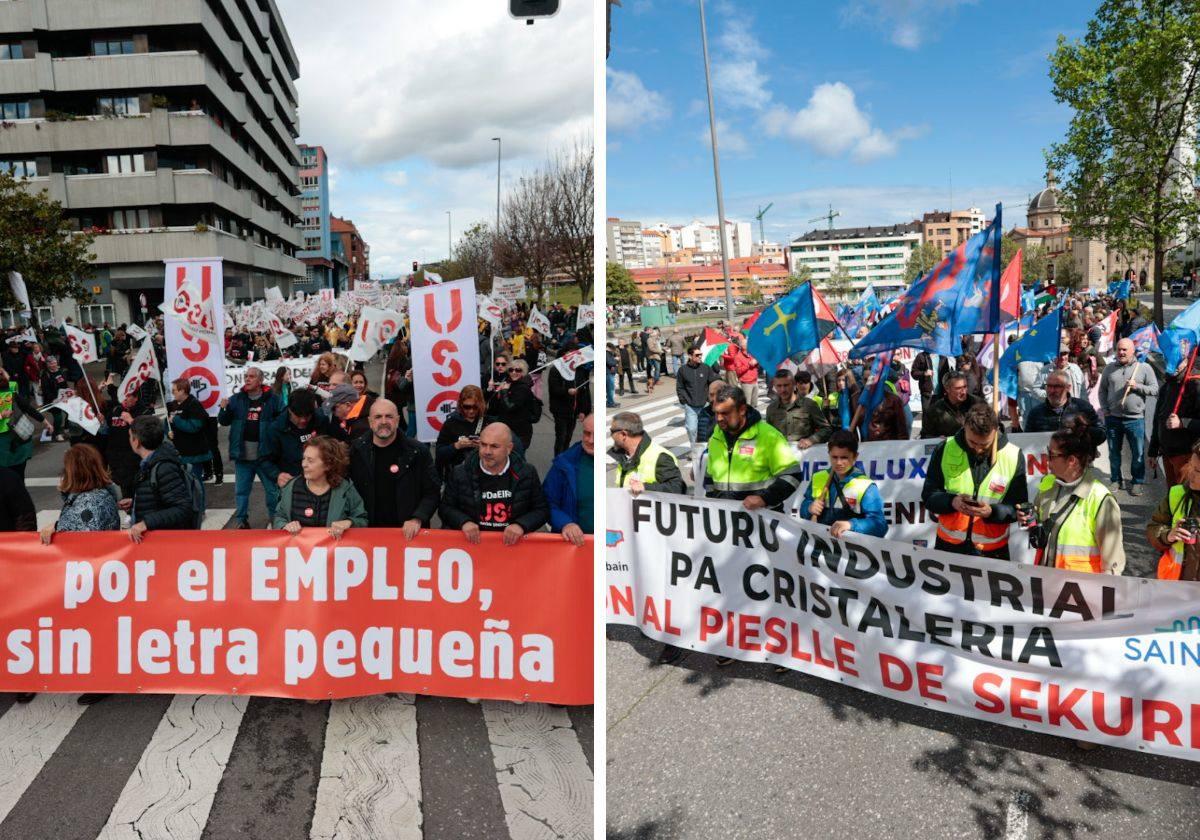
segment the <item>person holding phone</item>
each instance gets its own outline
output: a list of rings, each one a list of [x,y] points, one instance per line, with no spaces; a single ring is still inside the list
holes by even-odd
[[[978,403],[967,410],[961,430],[937,446],[930,459],[921,497],[928,511],[938,518],[936,548],[954,553],[1009,560],[1008,527],[1017,519],[1016,506],[1029,501],[1024,454],[1000,432],[997,416],[986,403]]]

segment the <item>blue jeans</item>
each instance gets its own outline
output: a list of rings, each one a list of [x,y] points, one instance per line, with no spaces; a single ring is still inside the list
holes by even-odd
[[[616,378],[614,373],[606,373],[606,406],[611,407],[615,405],[615,380]]]
[[[247,521],[249,500],[256,476],[261,480],[264,489],[269,522],[273,518],[280,495],[280,491],[275,481],[268,476],[262,466],[261,461],[240,461],[235,461],[235,493],[236,507],[235,518],[240,522]]]
[[[190,468],[191,473],[195,476],[200,484],[203,505],[206,510],[206,490],[204,482],[205,463],[201,462],[186,465]]]
[[[690,445],[696,445],[698,434],[698,416],[701,409],[685,404],[683,406],[685,417],[685,425]]]
[[[651,356],[646,359],[647,371],[647,383],[655,383],[660,379],[659,364],[659,358],[656,356]]]
[[[1122,480],[1122,439],[1128,440],[1131,452],[1131,475],[1133,484],[1145,484],[1145,422],[1143,418],[1123,418],[1108,415],[1105,419],[1110,466],[1110,478],[1113,483]]]

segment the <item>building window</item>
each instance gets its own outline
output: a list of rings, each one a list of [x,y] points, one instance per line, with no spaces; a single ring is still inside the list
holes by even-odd
[[[104,116],[123,116],[140,114],[140,102],[139,97],[131,96],[129,97],[100,97],[97,101],[98,114]]]
[[[112,210],[110,226],[111,229],[144,229],[150,227],[148,209],[144,208]]]
[[[108,174],[128,174],[145,172],[145,156],[141,153],[136,154],[108,155],[106,159],[107,165],[106,170]]]
[[[32,177],[37,177],[37,166],[35,160],[26,160],[0,159],[0,171],[7,172],[15,178]]]
[[[29,118],[30,112],[30,107],[28,102],[5,102],[0,104],[0,118],[6,120],[25,119]]]
[[[134,44],[132,38],[125,39],[100,39],[94,40],[92,44],[93,48],[92,54],[95,56],[102,56],[134,54]]]
[[[22,42],[11,42],[9,43],[0,43],[0,60],[20,59],[24,58]]]

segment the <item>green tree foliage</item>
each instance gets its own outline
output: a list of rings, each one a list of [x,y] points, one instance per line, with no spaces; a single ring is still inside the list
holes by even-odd
[[[748,303],[754,306],[760,306],[766,300],[759,283],[751,278],[745,278],[740,281],[740,296]]]
[[[852,277],[848,269],[843,265],[839,263],[833,270],[827,280],[819,284],[819,289],[827,299],[841,299],[853,294]]]
[[[1077,288],[1082,280],[1082,276],[1076,265],[1072,253],[1064,253],[1059,255],[1053,260],[1054,280],[1056,287],[1073,289]]]
[[[783,284],[783,289],[785,294],[792,291],[801,285],[812,280],[812,273],[809,266],[801,264],[798,269],[792,272],[785,280]]]
[[[910,284],[933,268],[943,257],[941,250],[937,245],[931,242],[923,242],[920,246],[914,249],[907,260],[904,271],[904,283]]]
[[[1123,253],[1152,252],[1153,258],[1154,318],[1162,326],[1164,259],[1174,240],[1195,230],[1197,210],[1194,194],[1195,167],[1183,167],[1175,154],[1182,140],[1195,138],[1200,98],[1200,5],[1193,0],[1102,0],[1081,40],[1072,41],[1060,36],[1056,51],[1050,56],[1050,75],[1056,100],[1074,111],[1063,141],[1052,145],[1045,156],[1049,165],[1063,174],[1062,196],[1073,237],[1101,239]]]
[[[606,286],[605,299],[607,304],[614,305],[636,305],[642,303],[642,297],[637,285],[628,270],[618,263],[609,261],[606,265]]]
[[[15,270],[23,276],[33,306],[47,304],[52,300],[65,298],[88,299],[85,284],[91,277],[93,256],[89,251],[93,238],[92,233],[73,233],[63,214],[61,204],[51,199],[45,192],[31,193],[6,172],[0,172],[0,279],[0,306],[11,307],[15,305],[7,280],[8,271]]]
[[[490,290],[494,274],[495,252],[495,238],[491,227],[484,223],[476,223],[464,231],[455,245],[452,259],[443,264],[442,276],[444,280],[460,279],[466,277],[473,277],[476,282],[476,287],[485,291]]]
[[[1018,250],[1022,250],[1022,282],[1025,286],[1047,279],[1047,272],[1050,261],[1045,249],[1040,245],[1027,245],[1021,246],[1006,234],[1001,238],[1002,254],[1002,270],[1006,269]]]

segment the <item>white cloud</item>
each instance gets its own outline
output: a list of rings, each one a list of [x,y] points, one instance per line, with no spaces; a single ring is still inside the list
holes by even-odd
[[[302,141],[325,147],[331,164],[332,212],[355,221],[371,249],[372,274],[386,277],[409,271],[411,260],[436,260],[446,255],[446,210],[452,210],[454,237],[475,221],[493,222],[495,212],[496,136],[502,137],[504,183],[536,167],[568,141],[593,135],[593,14],[587,3],[564,3],[558,15],[530,26],[509,17],[506,3],[471,0],[360,0],[341,4],[333,16],[325,0],[277,0],[300,61],[299,97]]]
[[[750,152],[750,143],[743,134],[732,128],[723,120],[717,119],[717,136],[718,148],[722,154],[744,154]],[[698,134],[699,141],[707,148],[711,149],[711,132],[707,121],[703,128]]]
[[[719,96],[720,105],[728,107],[746,107],[757,110],[767,107],[771,100],[771,92],[766,88],[767,76],[759,70],[758,59],[766,56],[767,52],[750,31],[749,24],[744,16],[732,18],[717,40],[713,65],[714,88]]]
[[[641,128],[664,119],[670,114],[669,104],[662,94],[648,89],[635,73],[607,68],[606,114],[607,128],[612,132]]]
[[[814,90],[807,104],[797,112],[781,106],[772,109],[764,115],[763,126],[768,134],[807,144],[819,154],[830,157],[840,156],[848,152],[858,161],[867,162],[896,154],[900,141],[919,136],[924,130],[918,127],[904,127],[890,134],[872,125],[871,120],[858,106],[854,92],[847,84],[838,82],[820,84]]]
[[[855,0],[844,7],[842,17],[844,26],[865,24],[886,34],[891,43],[903,49],[916,50],[928,41],[934,39],[939,31],[947,27],[954,12],[959,6],[976,4],[977,0]]]

